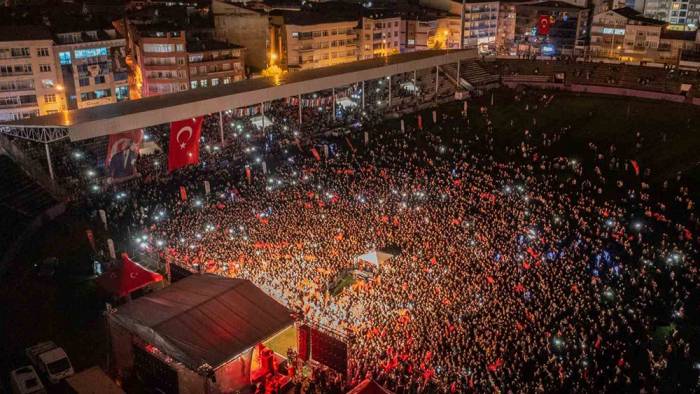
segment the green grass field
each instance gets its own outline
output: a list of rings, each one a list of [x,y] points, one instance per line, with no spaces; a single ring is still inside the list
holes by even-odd
[[[547,133],[565,126],[574,126],[568,135],[550,149],[549,153],[572,157],[590,155],[587,143],[592,141],[605,151],[613,143],[616,147],[618,157],[637,160],[642,167],[650,167],[652,171],[651,182],[657,184],[681,171],[691,187],[700,181],[700,108],[691,105],[620,97],[560,92],[530,91],[527,97],[519,102],[512,100],[516,92],[510,89],[498,89],[494,96],[494,106],[490,106],[490,94],[470,101],[469,112],[470,124],[473,130],[484,130],[486,126],[484,119],[479,112],[479,106],[487,105],[495,130],[496,146],[513,145],[523,140],[523,129],[529,129],[536,136],[542,132]],[[536,98],[544,93],[556,95],[550,105],[545,108]],[[446,111],[456,113],[462,110],[461,102],[446,106]],[[638,131],[643,138],[643,146],[638,152],[635,147],[635,135]],[[496,154],[502,159],[509,158],[504,153],[497,150]],[[534,103],[540,104],[537,110],[531,109]],[[530,111],[525,111],[525,104],[530,104]],[[537,119],[533,127],[533,117]],[[666,142],[662,141],[665,132]]]

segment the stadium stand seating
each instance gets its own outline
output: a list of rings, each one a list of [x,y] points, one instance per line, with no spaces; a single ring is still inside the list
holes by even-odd
[[[27,174],[8,155],[0,155],[0,184],[4,185],[0,190],[0,252],[0,257],[7,248],[24,230],[33,220],[59,201]]]
[[[536,61],[510,59],[497,59],[499,60],[479,62],[482,67],[488,69],[490,73],[504,76],[517,75],[533,75],[553,77],[558,73],[565,73],[566,83],[570,83],[611,86],[678,94],[682,83],[693,85],[693,94],[698,97],[700,86],[700,76],[699,72],[682,71],[660,67],[641,66],[624,64],[615,64],[588,62]]]

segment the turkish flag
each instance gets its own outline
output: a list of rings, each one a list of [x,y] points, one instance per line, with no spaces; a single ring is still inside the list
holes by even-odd
[[[640,168],[638,162],[635,160],[630,160],[631,163],[634,171],[637,176],[640,174]]]
[[[551,25],[550,16],[546,15],[540,15],[538,22],[537,29],[539,35],[548,35],[550,28]]]
[[[155,272],[150,271],[131,260],[127,254],[123,252],[122,257],[122,265],[104,273],[97,280],[98,284],[107,291],[120,297],[125,296],[134,291],[144,287],[154,282],[159,282],[163,280],[163,276]]]
[[[171,172],[182,167],[193,164],[199,163],[199,146],[203,117],[194,118],[183,120],[171,123],[171,128],[168,163],[168,171]]]
[[[312,147],[311,150],[312,155],[313,155],[318,162],[319,160],[320,162],[321,158],[318,152],[315,148],[316,147]]]

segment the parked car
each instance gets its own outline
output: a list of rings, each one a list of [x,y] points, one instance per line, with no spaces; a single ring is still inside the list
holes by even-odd
[[[27,365],[11,371],[10,378],[13,394],[44,394],[46,391],[35,369],[31,366]]]
[[[46,375],[50,383],[55,384],[65,378],[74,374],[74,369],[67,355],[64,350],[53,342],[47,341],[35,345],[26,349],[26,354],[33,366]]]

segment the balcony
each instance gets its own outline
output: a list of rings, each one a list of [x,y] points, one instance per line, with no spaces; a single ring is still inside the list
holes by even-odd
[[[4,104],[0,103],[0,109],[13,109],[17,108],[30,109],[38,109],[39,107],[38,103],[34,102],[30,102],[32,103],[6,103]]]
[[[116,82],[120,81],[124,81],[128,80],[128,73],[126,72],[115,72],[114,75],[114,79]]]
[[[24,76],[33,75],[33,73],[31,72],[9,72],[5,73],[0,73],[0,77],[7,77]]]

